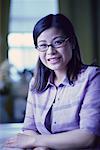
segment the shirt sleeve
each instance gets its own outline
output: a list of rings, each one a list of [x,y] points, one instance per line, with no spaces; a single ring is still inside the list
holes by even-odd
[[[32,130],[37,132],[36,123],[35,125],[34,111],[35,107],[33,106],[35,106],[33,98],[33,94],[31,88],[31,87],[33,83],[33,79],[30,81],[28,95],[27,100],[26,111],[25,115],[24,124],[22,129],[23,131],[28,130]]]
[[[89,73],[88,77],[88,81],[86,89],[83,103],[82,108],[80,114],[80,128],[83,129],[87,130],[92,133],[96,135],[100,136],[100,68],[95,68],[97,67],[93,68],[91,72]]]

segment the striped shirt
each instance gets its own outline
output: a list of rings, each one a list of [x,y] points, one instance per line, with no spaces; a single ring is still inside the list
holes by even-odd
[[[26,113],[25,117],[23,130],[33,130],[40,133],[41,134],[49,134],[58,133],[66,131],[69,131],[77,129],[83,129],[96,135],[100,136],[100,68],[91,66],[88,66],[87,69],[83,69],[79,75],[78,74],[78,79],[76,80],[74,84],[70,85],[67,78],[65,78],[63,82],[57,87],[49,80],[45,88],[41,93],[32,92],[33,78],[30,82],[30,83],[27,102]]]

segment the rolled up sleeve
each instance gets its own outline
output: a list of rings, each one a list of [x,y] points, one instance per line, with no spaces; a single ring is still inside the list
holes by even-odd
[[[23,131],[28,130],[38,131],[37,130],[35,122],[34,113],[35,109],[34,105],[35,106],[33,98],[33,94],[31,90],[31,86],[33,82],[33,80],[31,80],[29,86],[29,88],[27,100],[26,111],[25,115],[24,124],[22,129]]]
[[[90,73],[88,83],[86,89],[85,96],[84,94],[84,99],[82,107],[80,114],[80,128],[83,129],[87,130],[92,133],[96,135],[100,136],[100,68],[96,68]]]

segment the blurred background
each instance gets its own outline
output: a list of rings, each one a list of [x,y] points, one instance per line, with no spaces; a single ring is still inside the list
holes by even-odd
[[[42,17],[48,14],[52,13],[56,14],[57,13],[62,13],[70,19],[74,26],[80,46],[82,58],[84,63],[91,64],[95,64],[100,65],[100,0],[43,0],[0,0],[0,123],[7,123],[12,122],[14,123],[19,122],[23,122],[24,118],[26,105],[27,97],[29,82],[32,76],[34,76],[34,70],[38,57],[37,51],[34,48],[33,42],[32,35],[33,28],[36,22]]]

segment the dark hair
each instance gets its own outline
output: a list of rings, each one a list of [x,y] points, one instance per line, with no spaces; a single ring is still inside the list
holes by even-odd
[[[35,26],[33,32],[33,37],[35,46],[37,46],[37,39],[40,34],[47,29],[54,27],[59,29],[63,31],[63,32],[67,37],[71,37],[71,40],[74,44],[72,51],[72,58],[68,64],[67,67],[67,74],[69,82],[69,84],[73,83],[77,78],[79,72],[81,68],[83,63],[82,63],[81,59],[79,46],[77,40],[74,29],[72,24],[67,17],[66,17],[62,14],[57,14],[55,15],[52,14],[48,15],[39,20]],[[42,63],[40,59],[39,58],[37,65],[37,70],[35,75],[35,79],[33,89],[38,92],[44,91],[43,90],[46,86],[48,79],[49,76],[53,71],[48,68]]]

